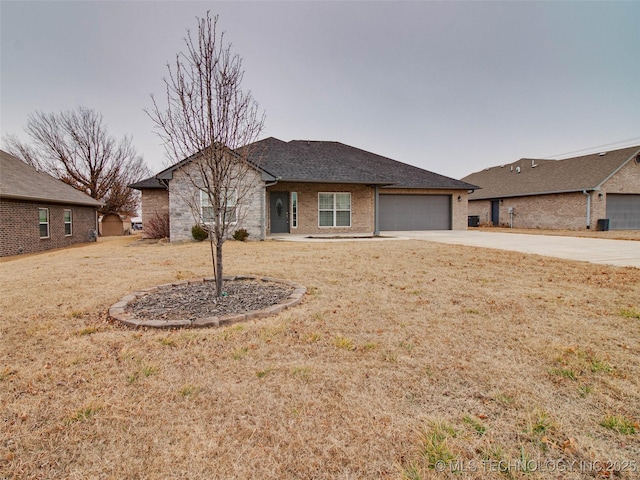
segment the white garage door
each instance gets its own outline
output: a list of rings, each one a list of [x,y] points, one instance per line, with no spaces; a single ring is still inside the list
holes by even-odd
[[[626,194],[607,194],[606,201],[607,201],[606,212],[609,223],[610,230],[640,230],[640,195]]]
[[[379,197],[379,214],[380,230],[387,231],[432,230],[451,230],[451,195],[414,195],[386,194]]]

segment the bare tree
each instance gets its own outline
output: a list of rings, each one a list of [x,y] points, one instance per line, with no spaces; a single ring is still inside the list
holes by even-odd
[[[202,224],[209,233],[213,268],[216,280],[215,296],[221,297],[223,289],[223,244],[242,215],[243,200],[251,193],[256,181],[256,164],[249,161],[251,153],[249,145],[256,141],[263,128],[264,118],[250,92],[244,92],[241,86],[244,74],[241,57],[233,53],[230,44],[225,43],[224,32],[217,32],[218,16],[212,17],[208,11],[205,19],[197,18],[198,28],[195,39],[189,30],[185,39],[186,52],[177,54],[174,65],[167,64],[169,77],[164,79],[166,90],[166,106],[161,109],[152,94],[154,108],[148,113],[158,128],[158,133],[164,142],[168,156],[176,161],[186,159],[177,170],[192,187],[189,194],[183,194],[185,202],[190,205],[196,222]]]
[[[130,137],[126,136],[119,142],[108,133],[101,114],[84,107],[80,107],[76,110],[65,111],[59,114],[36,112],[30,115],[25,130],[32,143],[24,143],[15,136],[5,136],[4,141],[11,153],[37,169],[45,172],[86,193],[95,199],[103,202],[102,211],[106,213],[121,213],[135,215],[139,202],[139,194],[126,186],[150,175],[149,171],[141,156],[137,156]]]

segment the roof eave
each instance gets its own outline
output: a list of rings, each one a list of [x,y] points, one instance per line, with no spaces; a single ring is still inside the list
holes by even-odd
[[[46,198],[46,197],[29,196],[25,195],[4,194],[0,195],[0,199],[21,200],[35,202],[49,203],[67,205],[71,205],[88,206],[98,208],[102,207],[103,203],[94,200],[92,201],[68,200]]]

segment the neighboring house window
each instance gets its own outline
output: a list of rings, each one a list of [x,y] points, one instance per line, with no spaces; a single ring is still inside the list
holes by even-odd
[[[226,209],[224,218],[224,222],[228,224],[233,224],[237,222],[237,194],[235,190],[229,190],[226,194]],[[201,214],[202,223],[214,223],[215,219],[214,208],[211,203],[208,193],[202,190],[200,192]]]
[[[319,227],[351,227],[351,193],[319,193]]]
[[[72,234],[72,210],[70,209],[65,209],[64,212],[64,228],[65,236],[71,236]]]
[[[49,238],[49,208],[39,208],[39,224],[40,238]]]
[[[298,197],[297,192],[292,192],[291,195],[291,227],[293,228],[297,228],[298,224]]]

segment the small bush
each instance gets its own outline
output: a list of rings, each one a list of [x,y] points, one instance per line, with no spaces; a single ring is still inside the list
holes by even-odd
[[[234,240],[239,241],[245,241],[249,236],[249,234],[246,229],[242,228],[237,230],[233,233],[233,236]]]
[[[192,236],[195,240],[199,242],[203,241],[208,238],[208,232],[200,225],[194,225],[191,230]]]
[[[169,221],[169,213],[160,213],[156,212],[150,220],[146,221],[143,230],[145,238],[154,239],[159,239],[168,238],[170,234]]]

